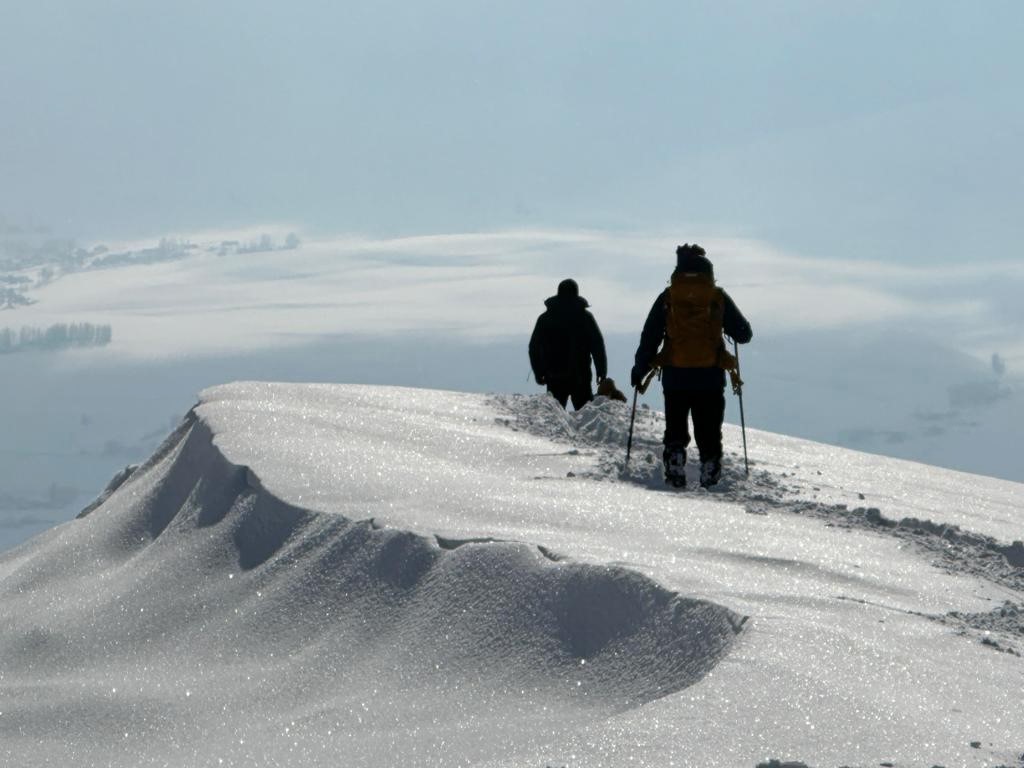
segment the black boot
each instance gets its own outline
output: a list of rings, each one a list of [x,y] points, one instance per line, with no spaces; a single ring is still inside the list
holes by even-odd
[[[671,443],[665,446],[663,457],[666,482],[677,488],[685,488],[686,484],[685,467],[687,458],[686,453],[686,447],[681,443]]]
[[[707,488],[715,485],[719,482],[721,475],[721,461],[717,459],[703,462],[701,466],[700,481],[701,487]]]

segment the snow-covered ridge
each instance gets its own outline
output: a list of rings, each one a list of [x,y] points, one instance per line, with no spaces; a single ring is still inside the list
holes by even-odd
[[[185,760],[212,754],[208,746],[244,731],[252,744],[260,739],[252,712],[273,699],[287,714],[330,699],[354,677],[392,693],[403,689],[417,715],[431,697],[459,696],[471,711],[490,698],[511,698],[517,708],[549,712],[553,723],[590,713],[622,711],[697,683],[724,657],[743,625],[745,617],[712,602],[679,594],[624,566],[572,562],[531,543],[418,533],[381,524],[369,506],[361,516],[293,503],[303,493],[261,477],[257,468],[231,460],[250,425],[235,409],[257,404],[269,422],[302,405],[301,397],[279,399],[276,408],[251,395],[265,385],[213,389],[144,465],[120,474],[79,520],[59,527],[0,557],[0,598],[5,616],[0,634],[0,691],[6,691],[0,734],[10,755],[21,755],[42,738],[54,762],[73,756],[100,756],[143,711],[157,742],[141,741],[124,752],[138,765],[152,759],[156,745]],[[100,699],[106,700],[103,716],[67,715],[79,732],[74,739],[50,740],[19,695],[30,696],[42,668],[57,711],[86,713]],[[234,714],[223,722],[203,724],[204,741],[175,753],[172,743],[183,716],[156,694],[154,687],[180,691],[189,702],[186,729],[226,708]],[[284,425],[278,436],[301,456],[319,449]],[[352,499],[375,496],[354,470],[341,493]]]
[[[725,653],[745,619],[718,605],[681,596],[626,568],[559,561],[542,547],[512,542],[460,540],[382,527],[370,518],[359,520],[298,507],[268,491],[252,469],[232,463],[218,448],[211,427],[194,409],[152,460],[122,482],[100,506],[85,516],[102,517],[106,540],[101,549],[112,564],[149,556],[148,548],[197,550],[193,537],[202,536],[201,551],[215,545],[221,557],[236,561],[235,578],[274,587],[276,578],[299,579],[303,587],[285,591],[293,598],[349,601],[374,607],[363,620],[389,624],[396,644],[412,647],[426,643],[434,659],[470,666],[495,665],[506,669],[490,671],[508,679],[534,678],[534,685],[568,696],[603,697],[625,706],[674,692],[699,680]],[[294,609],[302,601],[272,606],[274,621],[309,621]]]
[[[759,448],[748,475],[745,471],[739,429],[725,424],[727,460],[720,485],[697,494],[742,505],[749,514],[763,515],[776,512],[814,517],[836,526],[883,532],[939,558],[952,570],[972,573],[1024,593],[1024,540],[1024,525],[1015,502],[1020,496],[1020,484],[971,475],[750,430]],[[631,464],[624,468],[624,446],[627,441],[628,423],[619,404],[601,397],[582,411],[567,412],[549,398],[495,395],[494,404],[508,414],[504,424],[552,440],[565,442],[591,455],[591,466],[578,474],[588,479],[625,481],[648,489],[675,493],[665,485],[661,458],[664,415],[641,407],[635,416]],[[865,502],[865,494],[850,487],[874,488],[874,476],[925,480],[936,491],[952,490],[957,482],[981,485],[987,495],[995,492],[1002,496],[997,504],[978,498],[964,500],[963,508],[929,509],[917,494],[873,494],[872,504]],[[779,464],[779,457],[793,458],[776,447],[788,441],[802,449],[806,466]],[[690,488],[698,484],[699,464],[693,460],[687,467]],[[970,507],[980,507],[986,518],[970,514]]]
[[[144,465],[118,476],[84,515],[0,557],[0,763],[42,765],[223,765],[478,766],[755,766],[775,757],[811,765],[1017,765],[1024,717],[1020,711],[1022,592],[1013,536],[1022,487],[761,433],[751,433],[751,477],[743,477],[738,432],[728,429],[728,467],[720,489],[668,491],[658,479],[659,413],[638,413],[631,469],[621,472],[629,407],[600,399],[577,414],[562,412],[548,397],[490,396],[409,389],[246,382],[206,390],[194,410]]]

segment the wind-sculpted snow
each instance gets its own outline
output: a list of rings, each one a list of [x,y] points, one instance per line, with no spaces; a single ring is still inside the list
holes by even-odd
[[[0,670],[5,704],[0,723],[0,754],[12,759],[28,754],[36,740],[48,741],[49,759],[75,758],[76,764],[103,763],[107,745],[126,738],[124,764],[153,759],[151,738],[171,752],[183,721],[202,719],[203,742],[174,753],[207,761],[222,752],[239,760],[247,750],[225,746],[239,732],[257,744],[261,738],[241,716],[264,696],[318,719],[353,679],[379,678],[381,689],[409,689],[412,700],[461,695],[464,708],[529,708],[556,713],[554,720],[616,712],[680,690],[701,680],[727,652],[745,619],[722,606],[677,594],[626,568],[560,560],[529,543],[432,537],[297,506],[271,493],[251,468],[234,464],[219,450],[211,426],[193,412],[144,467],[122,472],[75,523],[50,532],[0,560],[0,601],[6,607],[0,638]],[[46,717],[30,700],[41,685],[61,693]],[[50,730],[54,721],[70,722],[73,732],[63,745],[54,744]],[[345,749],[344,730],[359,726],[350,713],[338,716],[337,746]],[[171,705],[158,694],[162,688],[184,697]]]
[[[828,765],[1019,766],[1024,734],[1019,523],[1022,487],[750,430],[750,477],[745,476],[738,428],[726,429],[727,467],[717,489],[667,490],[660,476],[660,412],[638,410],[630,467],[623,469],[629,407],[602,399],[568,414],[546,396],[485,396],[411,389],[246,382],[214,388],[145,464],[121,471],[82,516],[0,556],[0,765],[470,766],[488,768]]]

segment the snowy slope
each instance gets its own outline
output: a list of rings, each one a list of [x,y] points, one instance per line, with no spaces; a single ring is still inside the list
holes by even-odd
[[[243,383],[213,388],[145,466],[112,482],[110,495],[84,515],[0,557],[0,759],[11,765],[197,765],[754,766],[773,757],[819,766],[1018,766],[1024,764],[1024,619],[1024,547],[1019,544],[1024,486],[877,457],[765,433],[750,433],[751,477],[743,478],[739,431],[729,428],[730,464],[717,491],[667,492],[659,480],[660,413],[640,411],[630,472],[621,473],[628,409],[601,399],[578,414],[564,414],[548,397],[488,396],[381,387]]]

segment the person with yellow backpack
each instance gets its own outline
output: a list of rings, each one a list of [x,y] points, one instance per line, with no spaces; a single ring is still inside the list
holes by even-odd
[[[639,390],[654,369],[660,369],[665,403],[664,465],[666,481],[676,487],[686,487],[685,468],[690,437],[687,418],[692,417],[694,435],[701,463],[700,486],[709,488],[719,481],[722,468],[722,426],[725,410],[725,372],[731,372],[735,390],[739,387],[737,359],[724,347],[723,332],[740,344],[749,342],[753,334],[749,323],[726,292],[715,284],[713,266],[702,247],[693,243],[676,247],[677,263],[668,288],[657,297],[645,322],[631,375],[631,384]]]

